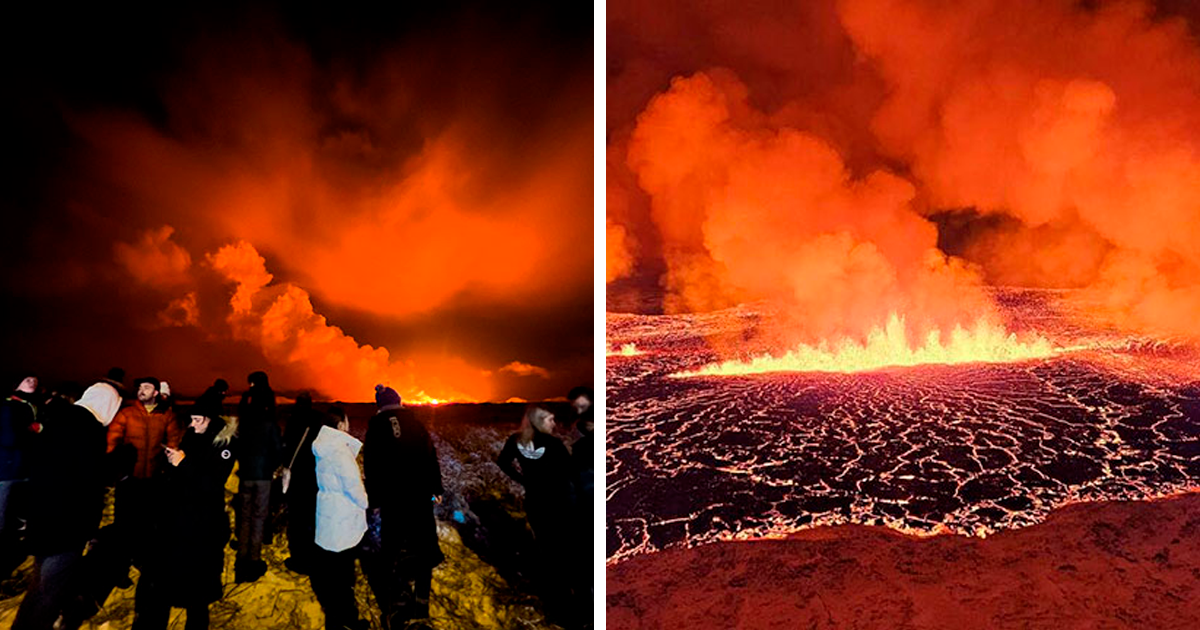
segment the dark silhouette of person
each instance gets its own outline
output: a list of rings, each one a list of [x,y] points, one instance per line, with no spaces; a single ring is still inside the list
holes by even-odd
[[[38,376],[28,372],[16,383],[16,387],[0,404],[0,579],[7,579],[27,556],[21,531],[26,517],[26,489],[35,439],[42,429],[39,420],[40,407],[36,402]]]
[[[572,389],[568,395],[568,399],[576,413],[575,431],[579,436],[572,444],[571,457],[576,499],[576,517],[572,526],[571,547],[574,551],[573,574],[573,589],[578,619],[591,619],[592,614],[593,566],[594,545],[592,536],[594,511],[593,505],[594,493],[594,476],[593,447],[594,422],[592,394],[591,388],[581,386]]]
[[[555,420],[553,414],[542,406],[531,405],[526,411],[519,431],[507,439],[497,459],[500,468],[525,488],[524,506],[528,522],[532,530],[539,558],[538,565],[540,587],[547,616],[550,621],[567,624],[572,620],[569,598],[571,579],[570,563],[560,561],[562,555],[570,552],[569,532],[575,520],[574,477],[570,454],[562,440],[555,436]]]
[[[238,474],[239,479],[237,532],[238,546],[235,573],[237,582],[254,582],[266,572],[266,564],[261,558],[265,527],[269,509],[271,482],[279,461],[281,438],[276,419],[276,400],[265,372],[255,371],[248,376],[249,389],[243,395],[238,407],[239,427]]]
[[[290,480],[285,495],[287,506],[287,532],[289,557],[284,563],[289,570],[303,574],[309,574],[311,570],[311,558],[314,550],[316,501],[318,489],[312,445],[328,416],[313,408],[311,394],[303,393],[298,396],[287,425],[284,438],[285,452],[290,459],[288,466]]]
[[[147,548],[152,523],[162,495],[160,474],[167,465],[165,449],[178,447],[183,432],[172,411],[161,402],[160,380],[151,376],[135,380],[135,399],[122,407],[108,426],[106,435],[107,449],[112,461],[125,462],[119,469],[115,491],[114,522],[100,531],[95,543],[81,565],[80,578],[74,587],[75,593],[64,617],[64,626],[70,628],[97,613],[114,589],[131,587],[130,566],[142,567],[151,550]]]
[[[30,475],[30,493],[33,498],[28,528],[30,548],[35,558],[33,574],[12,626],[13,630],[41,630],[52,627],[72,596],[70,589],[78,571],[84,548],[96,533],[104,506],[106,431],[121,405],[121,396],[111,384],[100,382],[89,387],[75,404],[55,407],[55,417],[47,419]]]
[[[209,605],[223,596],[224,547],[231,536],[225,502],[225,485],[235,461],[237,420],[222,420],[219,407],[196,406],[182,411],[190,424],[178,449],[167,448],[168,467],[164,476],[165,493],[155,516],[155,527],[151,539],[155,552],[147,561],[139,579],[135,599],[134,630],[162,630],[168,626],[170,607],[186,608],[186,630],[205,630],[209,624]]]
[[[219,378],[214,381],[213,385],[207,388],[195,401],[195,406],[208,410],[216,410],[220,415],[224,415],[224,402],[229,390],[229,384],[223,378]]]
[[[109,384],[116,390],[123,400],[127,398],[129,393],[124,384],[126,373],[124,369],[119,367],[113,367],[108,370],[105,376],[101,381]]]
[[[433,569],[445,559],[439,545],[433,507],[444,492],[439,462],[430,434],[421,422],[402,410],[401,397],[392,389],[378,384],[376,388],[377,413],[369,420],[363,455],[366,488],[370,501],[371,519],[377,521],[380,551],[364,556],[363,565],[370,585],[380,605],[384,628],[403,628],[411,620],[428,618]]]

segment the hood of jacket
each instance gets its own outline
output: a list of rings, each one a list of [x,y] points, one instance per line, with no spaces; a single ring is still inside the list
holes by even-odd
[[[107,383],[99,382],[89,387],[75,404],[89,410],[101,424],[107,427],[112,421],[121,406],[121,396],[113,386]]]
[[[230,417],[226,418],[218,418],[217,420],[224,420],[220,430],[213,439],[213,445],[219,446],[228,444],[233,438],[237,436],[238,422],[237,417]]]
[[[327,426],[321,426],[317,436],[313,443],[313,453],[319,457],[330,457],[339,449],[349,450],[351,458],[356,457],[362,446],[362,442],[349,434]]]
[[[198,436],[214,446],[222,446],[230,443],[237,435],[238,423],[236,417],[231,416],[229,417],[223,417],[211,418],[209,424],[204,433]],[[189,427],[185,427],[185,435],[191,435],[194,431]]]

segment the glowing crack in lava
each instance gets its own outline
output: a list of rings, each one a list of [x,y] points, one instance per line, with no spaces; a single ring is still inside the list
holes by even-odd
[[[769,318],[755,306],[673,315],[607,314],[607,339],[615,348],[631,343],[648,352],[633,357],[609,356],[606,368],[606,514],[609,562],[633,555],[721,540],[783,536],[810,527],[848,523],[882,525],[914,535],[959,534],[979,536],[1038,523],[1059,507],[1075,502],[1154,498],[1200,488],[1200,348],[1193,342],[1152,338],[1108,328],[1088,316],[1089,302],[1078,292],[1004,288],[992,291],[1005,329],[1015,331],[1028,351],[1050,352],[1039,360],[967,363],[857,372],[787,371],[726,378],[676,378],[717,362],[716,340],[727,339],[738,347],[755,346],[754,329]],[[998,327],[988,333],[1008,339]]]
[[[833,372],[844,373],[861,372],[890,367],[907,367],[928,364],[994,363],[1023,361],[1051,357],[1058,351],[1046,338],[1035,336],[1023,341],[1000,325],[981,318],[969,329],[957,325],[946,338],[939,330],[932,330],[926,335],[924,344],[916,347],[911,344],[905,320],[894,313],[883,328],[877,327],[869,332],[864,343],[846,339],[833,345],[823,342],[816,346],[802,345],[778,357],[767,354],[744,360],[732,360],[707,365],[696,370],[677,373],[671,376],[680,377],[745,375],[778,372]]]

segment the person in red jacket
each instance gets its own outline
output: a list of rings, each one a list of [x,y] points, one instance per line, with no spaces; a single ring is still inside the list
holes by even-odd
[[[183,436],[183,431],[169,406],[163,405],[160,398],[160,381],[151,377],[136,380],[136,400],[120,410],[109,427],[107,435],[108,452],[112,452],[121,444],[131,444],[137,451],[133,472],[125,485],[131,487],[146,485],[141,483],[153,479],[166,463],[164,447],[177,448]],[[119,489],[115,516],[120,521],[123,508]],[[134,504],[139,500],[133,499],[127,507],[135,512],[140,508]],[[127,495],[139,494],[138,490],[126,491]]]
[[[160,382],[157,378],[145,377],[135,381],[136,400],[122,408],[108,427],[107,438],[108,452],[112,452],[125,443],[136,449],[132,474],[118,483],[116,488],[114,522],[123,532],[123,538],[130,542],[129,557],[136,564],[140,564],[136,546],[138,540],[144,540],[148,525],[153,519],[151,512],[160,497],[159,475],[167,465],[165,448],[177,449],[183,437],[183,431],[170,408],[162,404],[160,396]]]

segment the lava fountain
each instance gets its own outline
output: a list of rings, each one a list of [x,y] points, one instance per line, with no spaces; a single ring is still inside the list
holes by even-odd
[[[1023,340],[1000,325],[982,318],[969,328],[957,326],[946,335],[937,330],[930,331],[924,338],[923,344],[914,345],[903,317],[893,314],[884,327],[872,329],[862,343],[847,339],[833,344],[826,342],[815,345],[801,345],[781,356],[761,355],[744,360],[730,360],[671,375],[680,378],[699,376],[725,376],[782,372],[861,372],[891,367],[908,367],[926,364],[998,363],[1023,361],[1050,357],[1063,351],[1039,335]]]

